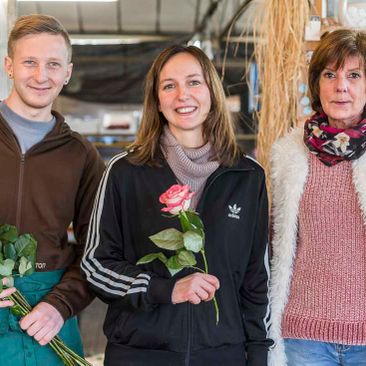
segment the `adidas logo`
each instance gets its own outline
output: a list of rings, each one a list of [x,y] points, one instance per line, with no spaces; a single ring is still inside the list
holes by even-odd
[[[236,219],[240,219],[239,212],[240,214],[241,208],[242,207],[238,207],[235,202],[235,204],[233,206],[229,205],[228,206],[230,212],[228,213],[228,217]]]

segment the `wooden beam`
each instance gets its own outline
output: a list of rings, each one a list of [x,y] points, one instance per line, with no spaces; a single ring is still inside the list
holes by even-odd
[[[321,17],[326,17],[326,5],[324,0],[312,0],[313,6],[312,13]]]

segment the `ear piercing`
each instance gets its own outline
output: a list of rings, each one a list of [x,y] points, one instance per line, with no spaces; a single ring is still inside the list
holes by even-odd
[[[12,75],[14,74],[10,73],[8,75],[10,79],[14,76]]]
[[[64,83],[64,85],[67,85],[69,81],[70,80],[65,80]]]

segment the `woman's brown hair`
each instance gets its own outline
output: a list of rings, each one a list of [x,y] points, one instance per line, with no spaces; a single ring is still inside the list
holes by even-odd
[[[160,53],[154,61],[146,77],[144,95],[144,105],[141,123],[135,142],[129,147],[135,151],[130,155],[129,159],[133,164],[140,165],[144,164],[157,165],[161,164],[161,157],[159,141],[164,125],[168,123],[164,116],[159,110],[158,90],[160,73],[165,64],[175,55],[182,53],[187,53],[193,56],[199,63],[202,69],[204,77],[209,89],[211,98],[211,109],[203,125],[203,136],[206,141],[210,141],[216,153],[216,159],[222,164],[228,166],[232,165],[236,160],[239,154],[239,150],[236,141],[231,116],[225,101],[225,96],[221,82],[213,64],[208,58],[203,51],[194,46],[188,46],[174,45],[167,48]]]
[[[366,33],[364,32],[347,29],[338,29],[329,33],[328,33],[323,36],[317,49],[315,50],[310,63],[308,77],[308,81],[313,111],[322,112],[322,108],[320,100],[320,91],[319,82],[321,73],[328,65],[335,64],[336,70],[343,66],[346,58],[355,56],[360,58],[360,65],[366,71]]]

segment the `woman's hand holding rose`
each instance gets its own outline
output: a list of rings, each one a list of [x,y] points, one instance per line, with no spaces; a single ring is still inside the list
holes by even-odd
[[[201,273],[195,273],[188,276],[182,278],[177,281],[174,287],[172,294],[172,302],[175,304],[186,302],[189,302],[193,304],[198,304],[202,301],[208,301],[212,300],[215,294],[216,290],[218,290],[220,285],[218,279],[214,276],[209,274]]]

